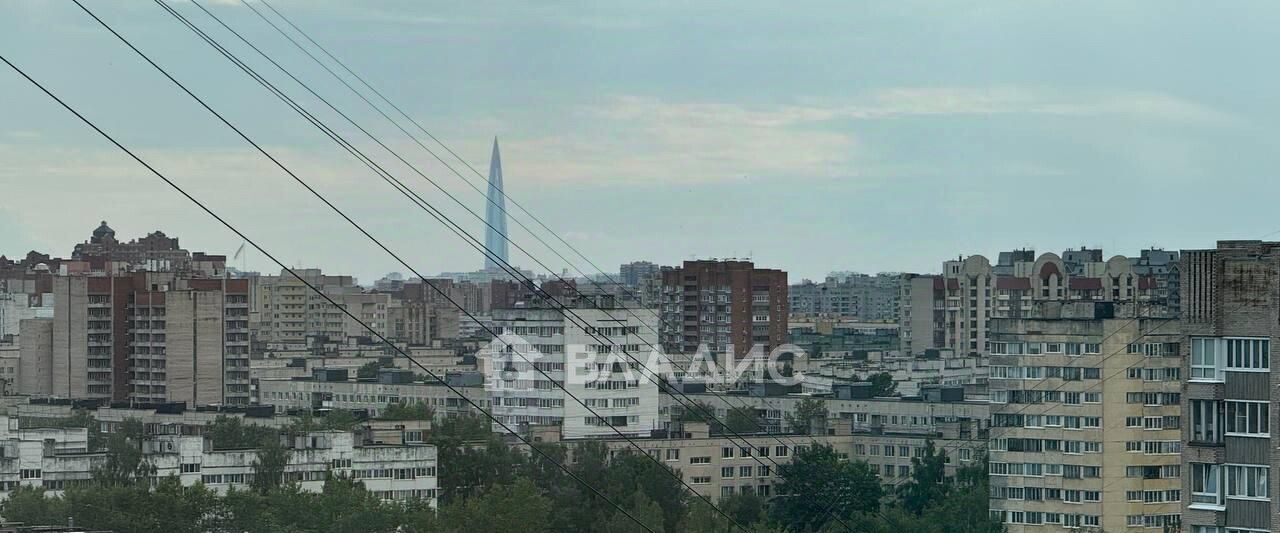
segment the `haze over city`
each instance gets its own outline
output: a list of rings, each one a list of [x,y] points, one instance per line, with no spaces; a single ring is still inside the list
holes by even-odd
[[[1280,79],[1274,64],[1280,6],[1268,2],[928,2],[458,2],[315,0],[11,0],[0,4],[0,533],[836,533],[1268,533],[1280,531],[1280,442],[1270,429],[1280,397],[1280,228],[1275,211]]]
[[[779,12],[764,3],[649,3],[642,7],[588,3],[528,4],[284,2],[300,23],[483,173],[494,136],[503,141],[508,192],[602,266],[644,257],[668,263],[697,257],[752,257],[803,277],[820,278],[832,270],[936,272],[940,258],[1019,247],[1054,250],[1083,245],[1119,250],[1210,246],[1219,235],[1253,239],[1280,227],[1267,216],[1275,180],[1263,179],[1276,162],[1275,139],[1266,130],[1280,112],[1272,95],[1280,86],[1264,45],[1280,14],[1270,5],[997,3],[979,6],[902,2],[868,4],[820,3]],[[174,88],[70,3],[19,1],[6,3],[0,25],[0,47],[179,179],[244,223],[292,262],[329,265],[368,281],[397,269]],[[18,78],[0,76],[0,155],[7,200],[0,208],[0,239],[10,256],[26,249],[61,250],[102,217],[130,235],[163,228],[206,250],[235,249],[238,239],[192,215],[184,203]],[[144,2],[103,3],[103,17],[313,180],[428,272],[474,269],[473,251],[413,207],[152,4]],[[242,5],[217,1],[209,7],[391,143],[406,149],[412,145]],[[479,211],[484,201],[423,152],[408,157]],[[211,22],[209,30],[256,67],[270,66]],[[484,228],[452,204],[440,204],[476,236]],[[1232,205],[1227,216],[1185,217],[1206,205]],[[107,205],[147,204],[149,208],[104,212]],[[335,116],[312,99],[305,104],[323,118]],[[271,269],[251,253],[250,269]],[[51,205],[72,216],[44,216]],[[67,189],[85,194],[53,199]]]

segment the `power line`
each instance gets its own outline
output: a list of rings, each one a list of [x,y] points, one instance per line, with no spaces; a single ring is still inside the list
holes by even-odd
[[[21,69],[1,54],[3,62],[92,129],[144,167],[225,227],[234,233],[311,290],[375,336],[382,342],[400,354],[491,420],[505,428],[503,423],[411,356],[296,272],[277,259],[264,248],[152,166]],[[516,433],[517,438],[545,459],[552,462],[572,478],[646,530],[652,533],[656,532],[580,477],[562,463]]]
[[[484,222],[488,225],[488,222],[482,219],[476,214],[468,209],[454,197],[438,185],[432,180],[419,171],[410,163],[396,153],[362,127],[357,124],[348,116],[334,106],[291,73],[286,69],[284,68],[254,45],[233,29],[228,26],[222,21],[202,6],[197,2],[192,2],[198,7],[229,31],[237,36],[239,39],[252,48],[275,66],[275,67],[283,72],[297,83],[302,86],[315,97],[323,101],[326,105],[364,133],[385,149],[390,152],[402,162],[411,168],[422,177],[430,182],[456,202],[463,206],[466,209],[474,216]],[[292,107],[299,111],[300,113],[304,113],[304,116],[315,125],[325,131],[332,131],[330,128],[324,127],[322,123],[318,124],[319,120],[307,115],[310,115],[304,111],[290,98],[255,71],[250,67],[249,67],[237,58],[223,47],[215,42],[215,41],[201,30],[197,28],[183,17],[170,8],[165,7],[181,21],[203,38],[211,45],[226,57],[238,66],[253,78],[261,84],[262,84],[279,97]],[[399,185],[398,190],[403,187],[402,194],[407,190],[409,194],[419,199],[416,203],[420,208],[434,210],[433,217],[444,223],[441,217],[447,219],[449,218],[437,209],[431,208],[429,203],[428,203],[415,193],[414,193],[384,170],[361,152],[358,155],[354,153],[358,159],[363,158],[361,162],[365,162],[366,166],[375,166],[379,167],[374,171],[383,173],[381,174],[385,174]],[[495,261],[495,263],[500,263],[500,266],[510,274],[514,276],[523,277],[526,281],[532,285],[533,281],[522,274],[508,263],[495,255],[491,251],[486,248],[482,249],[478,248],[478,246],[484,246],[479,244],[478,240],[471,238],[470,240],[476,243],[467,242],[475,248],[483,253]],[[568,314],[571,314],[585,325],[586,321],[572,311],[566,306],[558,301],[552,296],[543,291],[543,294],[550,300],[560,305],[562,314],[565,314],[566,318],[569,318]],[[535,261],[545,268],[554,275],[554,271],[539,261],[526,250],[525,250],[516,243],[507,238],[508,241],[531,257]],[[450,220],[449,222],[458,230],[453,232],[468,241],[468,237],[457,225]],[[669,383],[660,382],[649,375],[645,374],[650,379],[661,388],[664,387],[670,387]],[[735,432],[731,429],[727,428],[727,424],[724,424],[726,428],[747,445],[746,447],[752,447],[743,437]],[[581,295],[574,286],[558,276],[556,276],[560,281],[564,282],[567,287]],[[617,320],[607,309],[596,306],[613,320]],[[639,361],[633,357],[623,348],[622,352],[638,363]],[[768,459],[772,462],[775,467],[780,467],[782,466],[771,458]],[[759,459],[755,457],[755,461],[763,466],[767,466]],[[775,435],[770,435],[780,443],[785,444]],[[353,147],[347,151],[359,152],[359,149]],[[716,418],[713,413],[708,413],[711,419],[715,420]],[[614,346],[618,346],[606,338],[605,341]],[[676,390],[682,395],[684,395],[687,400],[689,398],[682,391]],[[638,320],[640,319],[632,312],[630,315]],[[833,515],[836,520],[844,523],[840,518]],[[646,343],[650,348],[654,348],[653,345],[646,341]],[[752,421],[757,427],[761,427],[758,422]],[[345,141],[339,143],[342,144],[350,145],[350,143]],[[592,337],[599,341],[600,339],[592,334]],[[696,402],[693,404],[702,410],[702,406],[697,406]],[[677,400],[678,403],[687,408],[685,405]],[[795,446],[794,440],[790,445],[793,447]],[[650,331],[654,331],[652,327],[649,327]],[[428,204],[425,206],[422,204],[424,203]],[[547,245],[544,241],[543,245]],[[655,330],[654,334],[658,334]],[[368,159],[368,162],[363,161]],[[630,313],[629,309],[625,308]],[[704,408],[704,413],[707,413]],[[647,324],[644,325],[648,328]],[[534,285],[536,291],[536,284],[535,286]],[[726,401],[727,404],[730,403]]]
[[[325,127],[321,124],[316,124],[320,120],[315,118],[308,113],[301,109],[299,105],[292,101],[288,96],[283,94],[279,89],[275,87],[267,81],[262,76],[258,74],[249,67],[248,67],[241,61],[234,57],[234,54],[231,54],[225,50],[225,48],[215,42],[213,42],[212,38],[207,36],[204,32],[197,29],[188,21],[183,17],[177,15],[179,19],[190,28],[196,31],[196,33],[206,40],[210,44],[223,53],[224,57],[226,57],[231,60],[239,66],[248,73],[256,80],[268,87],[269,91],[270,90],[293,108],[301,113],[303,113],[305,118],[306,118],[318,127],[322,128],[322,131],[331,132],[333,131],[329,128]],[[349,152],[351,152],[359,158],[363,158],[362,161],[363,162],[377,173],[377,172],[381,172],[381,174],[385,174],[384,181],[388,178],[394,181],[398,186],[396,190],[405,189],[401,191],[403,195],[407,189],[409,194],[418,199],[414,202],[419,205],[420,208],[426,209],[430,209],[433,211],[432,216],[443,223],[444,221],[440,220],[441,216],[447,219],[447,216],[437,210],[430,208],[429,202],[428,203],[415,193],[414,193],[401,183],[379,166],[362,153],[354,153],[359,151],[359,149],[353,147],[351,148],[347,148]],[[500,264],[506,271],[514,276],[520,275],[517,270],[510,266],[510,264],[501,259],[491,253],[487,248],[482,249],[477,247],[477,250],[483,252],[487,257],[491,257],[495,262]],[[584,331],[591,332],[585,320],[569,309],[568,307],[561,304],[561,312],[566,318],[570,318],[571,323],[575,321],[568,316],[571,315],[579,321],[582,322],[582,326]],[[670,387],[670,385],[664,382],[659,380],[648,374],[643,374],[661,388],[666,387]],[[731,432],[741,440],[744,448],[752,448],[753,446],[746,440],[731,429],[728,430]],[[453,224],[454,228],[456,228],[453,232],[468,241],[467,237],[456,224]],[[767,457],[774,467],[781,468],[781,465],[771,458]],[[612,319],[616,321],[616,317],[613,317],[611,313],[604,309],[600,308],[608,316]],[[753,456],[753,459],[762,466],[769,466],[764,464],[760,459]],[[632,358],[633,361],[640,362],[632,356],[623,348],[622,352]],[[342,112],[338,110],[326,101],[326,104],[330,106],[331,109],[333,109],[340,114],[342,114]],[[474,242],[475,243],[467,242],[474,247],[481,246],[478,241]],[[546,294],[546,297],[552,301],[556,301],[558,303],[552,295]],[[305,85],[295,77],[293,77],[290,73],[290,77],[300,84]],[[344,144],[344,149],[351,144],[344,141],[339,144]],[[716,416],[712,413],[707,413],[710,418],[714,420]],[[311,91],[314,96],[323,100],[323,97]],[[590,335],[598,341],[601,341],[601,339],[593,334]],[[840,518],[833,515],[833,519],[834,518],[838,521],[843,522]],[[606,338],[603,342],[608,342],[616,346],[618,345],[614,344]],[[529,280],[526,276],[525,280],[531,284],[532,284],[532,280]],[[277,64],[276,63],[277,68],[281,68],[281,70],[285,70]],[[775,440],[778,440],[779,444],[783,442],[779,440],[774,436]],[[619,431],[615,429],[615,432],[618,432],[620,436],[621,434]],[[368,135],[368,132],[364,130],[360,128],[363,131]],[[226,28],[234,33],[236,32],[228,28]],[[253,44],[245,42],[252,47]],[[792,442],[791,446],[793,447],[796,445]],[[390,151],[384,144],[383,147]],[[632,316],[638,319],[640,318],[637,317],[633,314]],[[353,122],[353,125],[355,125],[359,128],[360,127]],[[413,269],[407,265],[404,265],[408,268]],[[567,284],[566,281],[566,285],[572,288],[572,286]],[[648,345],[652,348],[652,343]],[[681,405],[687,407],[682,402]],[[422,277],[420,273],[418,277]],[[485,328],[487,332],[489,328]],[[698,406],[699,410],[702,406]],[[343,115],[344,119],[347,116]],[[730,438],[731,443],[733,438]],[[224,23],[223,25],[225,28],[226,26]],[[244,39],[242,36],[241,38],[243,41]],[[260,55],[262,53],[259,49]],[[273,60],[272,62],[274,65],[275,63]],[[285,73],[289,74],[286,70]],[[679,400],[676,401],[680,404]],[[333,138],[332,134],[330,138]],[[379,144],[383,144],[380,141]],[[706,411],[704,408],[704,414]],[[270,60],[269,56],[267,59]],[[408,164],[407,161],[404,163]],[[426,206],[423,205],[425,202]],[[213,17],[216,19],[218,17]],[[349,121],[352,120],[348,118]],[[420,176],[422,174],[419,172]],[[671,392],[666,392],[669,394]],[[333,135],[337,135],[336,133]],[[426,178],[425,176],[422,177]]]
[[[335,205],[308,184],[234,125],[156,63],[77,0],[73,0],[79,7],[172,82],[286,173],[369,239],[424,281],[429,286],[456,307],[474,319],[466,310],[443,291],[433,284]],[[648,459],[653,462],[740,529],[745,529],[733,519],[688,485],[680,475],[650,456],[633,440],[615,427],[610,426],[615,432]],[[596,417],[603,419],[597,412],[535,365],[535,369]],[[316,124],[341,145],[341,136],[326,128],[321,124]],[[507,343],[509,350],[533,365],[524,354]],[[161,1],[157,0],[158,5],[185,21],[182,17]],[[296,110],[309,117],[305,110],[295,106]],[[221,49],[215,42],[209,42],[217,48]],[[247,68],[241,63],[237,61],[237,65]],[[195,27],[187,23],[189,27]]]
[[[469,185],[471,185],[470,181],[463,176],[460,175],[456,169],[455,169],[427,147],[422,144],[413,134],[405,130],[393,119],[386,115],[386,113],[379,109],[377,105],[368,100],[358,89],[356,89],[349,84],[340,76],[312,54],[304,47],[291,37],[279,27],[267,18],[250,4],[245,5],[256,13],[273,28],[292,43],[296,47],[309,57],[336,79],[340,82],[372,108],[394,125],[413,140],[421,147],[452,171],[459,178]],[[247,39],[230,27],[218,17],[205,8],[197,2],[192,2],[198,7],[229,31],[237,36],[242,41],[249,46],[279,69],[313,95],[323,101],[332,109],[340,114],[350,122],[352,122],[350,118],[345,114],[338,110],[330,103],[291,73],[286,69],[285,69],[277,62],[268,56],[258,47],[249,42]],[[516,243],[509,238],[506,239],[528,255],[541,266],[546,269],[554,276],[561,281],[566,283],[567,288],[576,292],[581,295],[582,293],[579,291],[572,285],[562,278],[555,274],[554,270],[539,261],[526,250],[522,248]],[[567,263],[573,266],[571,262],[566,259],[545,242],[538,238],[536,234],[527,228],[521,225],[545,246]],[[327,54],[329,53],[325,50],[312,39],[302,31],[292,24],[292,22],[285,18],[281,14],[281,18],[287,22],[306,37],[310,41]],[[424,129],[423,131],[434,140],[443,147],[448,150],[448,147]],[[656,335],[659,335],[659,332],[655,330],[646,323],[641,323]],[[640,319],[635,314],[631,312],[631,308],[627,307],[622,308],[634,317]],[[470,211],[472,215],[483,222],[488,222],[481,219],[474,211]],[[717,396],[722,400],[724,400],[726,404],[731,405],[733,404],[717,394]],[[483,193],[472,184],[472,189],[483,195]],[[600,288],[599,283],[597,283],[589,277],[586,278]],[[761,429],[765,428],[753,420],[756,426]],[[574,268],[585,276],[587,275],[575,266]],[[375,142],[377,142],[385,148],[385,144],[380,142],[375,139]],[[505,191],[502,195],[506,198],[510,199],[510,196],[505,194]],[[454,201],[462,205],[458,200],[450,195],[450,197],[454,199]],[[646,343],[651,348],[655,348],[652,344]],[[367,134],[369,133],[362,128],[359,128]],[[601,308],[600,309],[605,311],[608,315],[607,309]],[[377,92],[375,88],[369,87],[373,91]],[[385,97],[380,94],[378,95],[385,100]],[[475,171],[472,167],[472,171],[478,174],[478,171]],[[467,163],[460,158],[458,159],[464,163]],[[353,71],[352,75],[358,76]],[[715,391],[709,391],[714,395]],[[740,404],[740,406],[747,406],[744,404]],[[441,189],[444,193],[449,194],[445,191]],[[527,213],[532,217],[532,213]],[[715,418],[713,414],[712,416],[713,420]],[[392,104],[388,101],[390,105],[395,106]],[[404,162],[403,158],[399,159]],[[347,68],[344,64],[343,68]],[[625,291],[625,287],[621,287]],[[422,128],[419,123],[419,128]],[[494,201],[490,200],[491,204]],[[464,204],[464,209],[467,209]],[[280,15],[278,11],[275,12]],[[452,154],[452,150],[449,150]],[[438,184],[436,188],[439,188]],[[492,228],[491,224],[489,227]],[[275,11],[273,7],[273,11]],[[455,157],[457,157],[455,153]]]
[[[424,134],[456,159],[483,181],[484,176],[469,163],[398,106],[339,59],[286,16],[265,0],[258,0],[325,55],[333,61]],[[245,0],[240,1],[302,51],[336,79],[358,96],[438,160],[440,159],[434,152],[425,146],[413,135],[401,128],[398,122],[393,120],[312,54]],[[503,190],[499,188],[499,193],[545,230],[606,278],[609,282],[617,285],[629,294],[624,285],[617,282],[575,247],[550,228],[537,217]],[[466,183],[474,190],[488,198],[469,179],[465,178],[449,164],[441,160],[442,164]],[[555,254],[571,266],[581,275],[590,279],[584,272],[562,256]],[[536,238],[536,234],[513,216],[510,218]],[[505,207],[496,205],[504,214],[509,215]],[[552,248],[543,241],[544,246]]]

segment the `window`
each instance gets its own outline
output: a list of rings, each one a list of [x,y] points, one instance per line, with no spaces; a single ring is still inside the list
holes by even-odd
[[[1190,414],[1192,418],[1191,437],[1191,442],[1210,443],[1222,443],[1223,421],[1223,403],[1209,400],[1191,400],[1189,404]]]
[[[739,477],[751,477],[753,473],[753,467],[748,465],[746,466],[741,466],[739,469]]]
[[[1224,502],[1222,502],[1222,466],[1208,463],[1192,463],[1192,507],[1221,507]]]
[[[775,456],[784,457],[788,456],[788,451],[789,451],[787,446],[780,445],[775,447]]]
[[[711,456],[702,456],[698,457],[690,457],[690,464],[695,465],[701,465],[710,464],[711,460]]]
[[[1235,436],[1269,437],[1268,403],[1257,401],[1233,401],[1226,401],[1226,433]]]
[[[1227,498],[1240,499],[1269,500],[1269,491],[1268,482],[1269,466],[1239,465],[1225,465],[1225,480],[1226,494]]]
[[[735,448],[731,447],[722,447],[722,458],[733,458],[734,456]]]
[[[1217,340],[1221,343],[1225,343],[1226,351],[1226,369],[1231,370],[1269,370],[1269,339],[1245,338],[1228,338]]]
[[[678,461],[680,457],[679,456],[680,449],[666,449],[666,461]]]
[[[1192,338],[1191,361],[1191,370],[1190,381],[1223,381],[1221,373],[1218,357],[1218,343],[1220,339],[1208,338]]]
[[[695,476],[691,478],[691,483],[695,485],[709,484],[711,480],[710,476]]]
[[[735,471],[733,467],[729,466],[730,467],[722,467],[721,472],[721,478],[733,478]]]

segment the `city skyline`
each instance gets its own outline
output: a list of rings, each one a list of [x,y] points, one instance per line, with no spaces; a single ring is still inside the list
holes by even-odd
[[[1054,250],[1087,245],[1115,250],[1204,248],[1220,237],[1256,238],[1279,228],[1267,219],[1272,143],[1260,129],[1279,113],[1269,95],[1279,81],[1263,70],[1235,68],[1263,60],[1260,40],[1280,14],[1261,9],[1226,33],[1200,27],[1208,8],[1089,6],[1075,13],[1048,6],[992,5],[989,17],[967,17],[948,9],[904,13],[886,6],[860,7],[859,18],[877,23],[852,37],[821,21],[854,8],[842,6],[765,18],[750,10],[703,18],[698,7],[581,7],[572,17],[528,6],[499,21],[478,7],[450,6],[431,17],[412,4],[354,9],[342,3],[286,3],[281,5],[481,172],[494,134],[504,138],[510,194],[601,266],[642,258],[672,264],[691,257],[745,257],[811,280],[837,269],[928,271],[945,255],[1020,247]],[[94,116],[244,223],[292,263],[319,265],[369,278],[395,269],[267,164],[194,108],[71,5],[15,1],[0,24],[0,46]],[[0,240],[10,249],[44,249],[81,237],[85,225],[106,217],[128,235],[161,227],[207,249],[236,249],[239,240],[190,213],[172,193],[158,189],[131,164],[63,116],[19,80],[5,75],[4,130],[0,135],[1,180],[14,200],[0,207]],[[182,79],[252,130],[306,177],[319,183],[426,272],[474,269],[475,251],[393,196],[371,174],[311,132],[152,5],[104,2],[101,12]],[[294,52],[242,6],[217,3],[209,8],[277,54]],[[376,116],[300,57],[288,56],[290,67],[311,68],[317,90],[371,124]],[[478,214],[485,201],[422,153],[404,152]],[[476,27],[508,29],[505,40],[433,54],[438,39],[465,39]],[[1001,214],[1029,215],[1057,205],[1066,224],[1000,224]],[[1227,216],[1197,221],[1161,214],[1192,211],[1204,202],[1235,206]],[[47,217],[44,197],[71,188],[87,194],[62,201],[61,209],[86,217]],[[479,239],[483,223],[441,200],[441,207]],[[424,53],[384,57],[383,47],[424,47]],[[382,123],[375,130],[408,150],[408,140]],[[565,266],[535,243],[529,248],[556,271]],[[1207,47],[1186,48],[1178,37],[1205,34]],[[102,84],[74,84],[67,71],[103,79]],[[144,201],[154,210],[100,209]],[[1244,197],[1231,192],[1244,183],[1263,189]],[[1150,228],[1141,234],[1110,231],[1114,225]],[[823,58],[839,49],[848,59],[833,66]],[[516,252],[511,262],[530,269],[534,263]],[[764,70],[789,74],[764,80],[752,73]],[[523,244],[531,238],[514,226],[510,237]],[[201,70],[182,65],[182,57],[198,57]],[[146,129],[127,126],[134,117],[146,118]],[[694,30],[669,33],[676,20]],[[249,268],[265,268],[251,252]],[[897,49],[892,59],[875,51]],[[758,31],[724,31],[723,25]]]

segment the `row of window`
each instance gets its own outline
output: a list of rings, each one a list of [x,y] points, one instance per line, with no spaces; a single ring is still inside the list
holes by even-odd
[[[1009,500],[1042,501],[1059,501],[1067,503],[1101,502],[1101,490],[1085,490],[1037,487],[1008,487],[992,486],[991,491],[991,498]]]
[[[1061,379],[1065,381],[1079,381],[1083,379],[1101,379],[1101,370],[1096,367],[1050,366],[1014,366],[992,365],[989,367],[991,379],[1017,379],[1022,380],[1045,379]]]
[[[988,464],[990,475],[1009,476],[1042,477],[1047,476],[1059,476],[1070,479],[1101,478],[1101,466],[1095,466],[1048,463],[1014,463],[992,462]]]
[[[1179,514],[1163,514],[1159,515],[1126,515],[1126,526],[1131,527],[1160,528],[1166,528],[1166,530],[1180,526],[1181,522],[1181,518]]]
[[[1220,338],[1196,337],[1192,339],[1190,380],[1195,381],[1224,381],[1224,371],[1269,371],[1269,338]]]
[[[991,403],[1004,404],[1033,404],[1060,403],[1065,405],[1098,404],[1102,403],[1102,392],[1077,392],[1050,390],[1028,390],[1012,389],[1010,390],[991,390]]]
[[[1213,400],[1190,400],[1188,407],[1191,418],[1191,442],[1204,443],[1221,443],[1224,435],[1251,437],[1269,437],[1269,403],[1264,401],[1234,400],[1221,401]]]
[[[722,447],[721,454],[721,458],[731,458],[735,457],[735,453],[740,457],[746,458],[755,455],[759,457],[770,457],[771,448],[768,446],[760,446],[755,448],[743,447]],[[774,456],[785,457],[789,455],[789,449],[787,446],[779,445],[773,447],[772,451]]]
[[[722,447],[721,454],[721,459],[728,459],[737,456],[747,458],[756,455],[760,457],[769,457],[771,449],[768,445],[753,448],[749,447]],[[790,455],[791,449],[786,446],[779,445],[772,447],[773,456],[786,457]],[[680,448],[665,449],[665,461],[678,461],[680,457]],[[690,464],[710,464],[710,456],[695,456],[690,458]],[[661,454],[659,450],[652,449],[648,453],[657,459]],[[803,447],[797,447],[797,450],[803,450]]]
[[[1236,499],[1269,501],[1269,466],[1255,465],[1196,463],[1191,463],[1192,506],[1207,506],[1216,508],[1225,505],[1225,498]]]
[[[991,510],[992,518],[1002,523],[1036,525],[1044,524],[1061,525],[1068,528],[1091,527],[1098,527],[1100,523],[1100,517],[1096,515],[1043,512],[1035,511],[1011,511]]]
[[[1020,438],[995,438],[990,441],[989,451],[1026,452],[1032,453],[1051,452],[1059,452],[1071,454],[1092,453],[1102,453],[1102,443],[1095,441],[1063,440],[1055,439]]]
[[[1101,343],[1036,343],[1014,342],[990,342],[989,346],[991,355],[1028,355],[1051,354],[1080,355],[1092,355],[1101,353]]]
[[[1102,417],[1094,416],[1052,415],[1033,415],[994,413],[992,417],[992,427],[1011,427],[1034,428],[1058,427],[1069,429],[1102,428]]]

